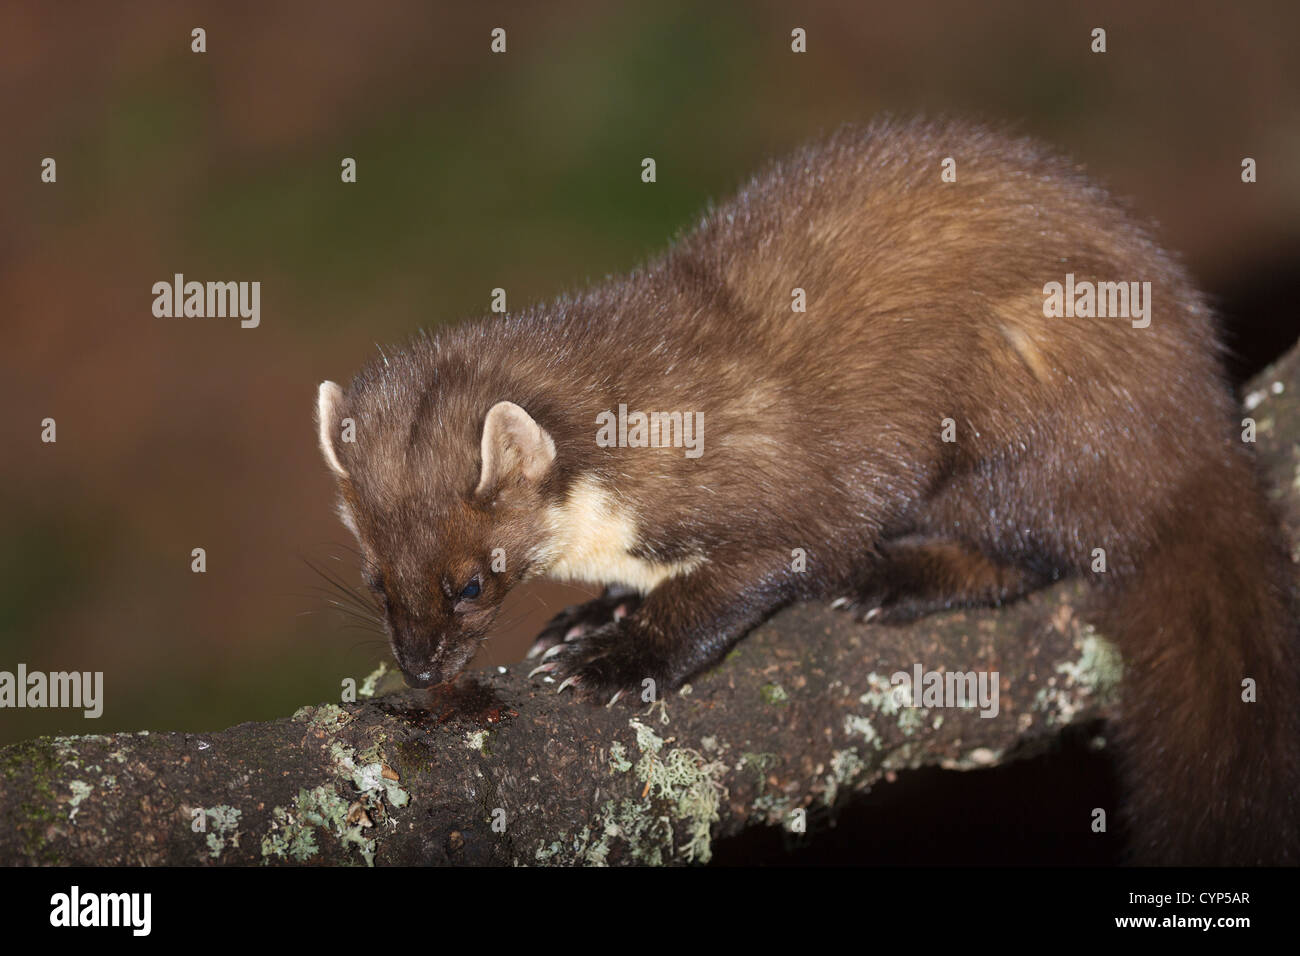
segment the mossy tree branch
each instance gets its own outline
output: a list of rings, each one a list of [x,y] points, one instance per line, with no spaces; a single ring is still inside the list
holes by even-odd
[[[890,778],[890,772],[929,764],[959,769],[988,766],[1033,752],[1052,741],[1063,726],[1104,717],[1117,679],[1114,653],[1079,616],[1084,585],[1068,581],[1007,609],[938,615],[906,628],[865,627],[826,607],[802,606],[786,610],[748,637],[721,666],[653,706],[593,707],[526,675],[527,665],[468,674],[450,687],[385,694],[363,703],[303,708],[290,719],[244,724],[211,734],[159,733],[41,739],[0,748],[0,863],[66,864],[671,863],[708,860],[711,841],[755,825],[808,826],[852,794]],[[1258,423],[1260,455],[1293,543],[1300,541],[1300,355],[1295,350],[1248,388],[1247,408]],[[996,671],[1001,675],[998,716],[983,719],[971,708],[900,709],[890,693],[889,675],[919,663],[927,670]]]

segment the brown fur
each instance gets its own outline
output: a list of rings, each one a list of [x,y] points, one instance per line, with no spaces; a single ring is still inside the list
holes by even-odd
[[[1143,860],[1264,862],[1296,860],[1297,664],[1288,561],[1234,421],[1241,417],[1225,380],[1212,315],[1181,267],[1136,221],[1073,166],[1030,143],[965,124],[885,123],[844,131],[769,168],[646,268],[552,304],[443,332],[369,365],[326,416],[356,418],[356,444],[334,443],[371,578],[387,601],[399,663],[420,682],[451,677],[469,659],[509,586],[557,562],[547,516],[561,515],[575,488],[597,485],[612,528],[634,529],[634,541],[588,528],[586,573],[650,590],[633,615],[562,646],[554,665],[592,690],[683,682],[783,603],[845,595],[895,621],[946,606],[1003,602],[1066,573],[1101,579],[1106,633],[1118,641],[1127,664],[1123,730],[1134,798],[1123,813]],[[1153,321],[1143,330],[1120,318],[1044,318],[1043,285],[1070,272],[1080,280],[1152,282]],[[596,416],[623,403],[633,410],[704,412],[704,455],[691,460],[678,449],[601,448],[595,443]],[[527,478],[509,447],[483,490],[480,442],[487,410],[500,401],[516,402],[553,440],[557,454],[539,478]],[[1088,568],[1093,547],[1106,549],[1110,573],[1095,576]],[[454,596],[477,573],[485,593],[470,603]],[[494,547],[510,556],[506,574],[486,571]],[[1240,702],[1242,678],[1258,681],[1259,703]],[[956,158],[958,182],[940,182],[943,157]],[[792,288],[807,290],[807,314],[791,312]],[[956,420],[957,442],[940,442],[942,419]],[[790,570],[794,548],[808,551],[807,573]]]

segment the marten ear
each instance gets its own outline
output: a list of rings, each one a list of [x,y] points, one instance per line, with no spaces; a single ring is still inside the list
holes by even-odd
[[[555,445],[551,437],[523,408],[509,401],[500,401],[489,410],[484,421],[481,443],[482,472],[475,494],[480,495],[497,487],[508,477],[516,475],[529,482],[536,482],[545,475],[556,455]]]
[[[339,416],[344,393],[339,385],[331,381],[325,381],[320,384],[318,392],[317,411],[318,436],[321,449],[327,464],[338,477],[346,479],[348,475],[341,463],[336,452],[335,443],[339,436]]]

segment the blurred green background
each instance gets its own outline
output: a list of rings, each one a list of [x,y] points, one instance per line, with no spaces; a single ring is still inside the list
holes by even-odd
[[[357,579],[311,424],[316,385],[323,377],[345,381],[379,344],[485,309],[496,285],[516,308],[636,265],[769,158],[843,122],[886,112],[967,115],[1012,123],[1070,153],[1151,219],[1230,314],[1242,373],[1295,339],[1295,276],[1300,255],[1300,60],[1293,52],[1300,16],[1296,3],[680,3],[186,3],[6,4],[0,11],[0,324],[0,669],[105,671],[105,716],[92,722],[71,711],[0,710],[0,743],[38,734],[209,728],[286,715],[300,704],[337,698],[344,677],[360,679],[388,654],[383,642],[329,611],[304,557]],[[151,286],[178,271],[193,279],[262,282],[262,326],[244,331],[235,320],[154,318]],[[532,631],[582,591],[544,585],[515,595],[479,663],[518,660]],[[1241,157],[1258,159],[1260,183],[1240,183]],[[508,53],[489,53],[489,32],[507,29]],[[40,183],[40,161],[57,159],[58,184]],[[40,421],[57,419],[58,444],[40,443]],[[658,183],[640,183],[643,156],[657,159]],[[1108,53],[1091,54],[1089,32],[1107,29]],[[356,158],[359,182],[340,183],[342,158]],[[193,547],[207,549],[208,573],[190,573]],[[790,52],[792,28],[807,29],[808,53]],[[207,53],[189,52],[193,27],[207,29]]]

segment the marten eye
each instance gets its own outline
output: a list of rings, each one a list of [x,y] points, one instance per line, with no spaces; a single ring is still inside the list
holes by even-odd
[[[481,586],[478,577],[474,576],[465,586],[460,593],[460,599],[470,600],[478,597],[481,592]]]

